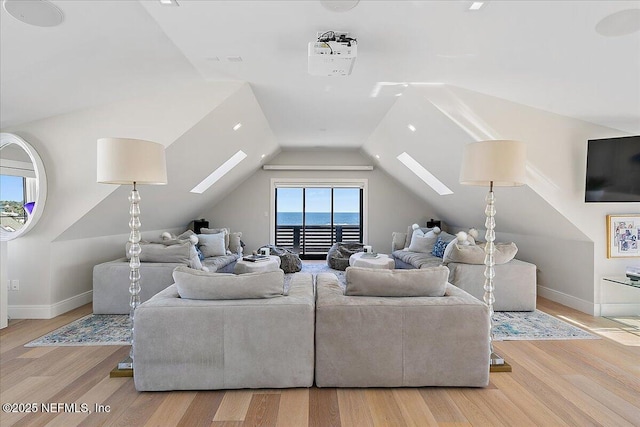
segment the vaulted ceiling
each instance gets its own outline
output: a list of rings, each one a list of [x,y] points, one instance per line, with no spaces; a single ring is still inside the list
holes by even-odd
[[[640,9],[639,1],[488,1],[479,11],[469,11],[470,1],[361,1],[349,11],[336,12],[324,7],[321,1],[225,1],[177,0],[179,6],[162,6],[160,1],[80,0],[51,0],[64,14],[64,22],[58,27],[42,28],[19,22],[2,9],[0,19],[0,119],[3,127],[154,92],[165,87],[179,87],[195,80],[237,80],[249,82],[281,147],[337,146],[361,147],[408,83],[446,83],[523,104],[633,133],[640,133],[640,32],[617,36],[607,36],[605,17],[630,9]],[[307,44],[315,39],[317,31],[345,30],[358,39],[358,57],[351,77],[314,77],[307,74]],[[625,15],[627,24],[633,26],[639,13]],[[233,55],[243,58],[240,63],[227,60]]]
[[[640,1],[487,1],[479,11],[469,11],[470,1],[359,1],[354,8],[340,13],[327,8],[324,1],[227,1],[177,0],[178,6],[162,6],[161,1],[79,0],[51,0],[65,15],[60,26],[43,28],[22,23],[2,9],[0,15],[0,126],[18,131],[30,122],[66,114],[63,125],[83,120],[84,132],[59,132],[54,139],[47,136],[48,125],[30,127],[30,131],[59,163],[47,166],[60,185],[68,169],[62,162],[68,150],[80,150],[77,144],[91,144],[107,130],[112,134],[156,140],[167,146],[176,172],[171,180],[173,198],[182,197],[181,208],[156,217],[154,227],[180,224],[221,199],[281,148],[360,148],[380,167],[436,208],[439,214],[458,224],[476,224],[464,209],[467,193],[456,183],[462,145],[475,139],[509,136],[512,132],[476,132],[455,118],[467,115],[473,94],[484,94],[494,107],[502,100],[514,112],[517,104],[618,129],[620,133],[640,134]],[[110,196],[105,189],[95,189],[93,162],[73,169],[77,197],[75,216],[51,232],[54,239],[73,239],[96,234],[94,225],[115,214],[106,197],[123,197],[125,188]],[[307,46],[321,30],[347,31],[358,40],[358,55],[353,73],[346,77],[315,77],[307,73]],[[458,192],[447,204],[432,194],[394,158],[405,149]],[[187,191],[240,147],[250,155],[240,168],[200,199]],[[522,219],[525,212],[539,212],[544,203],[550,215],[560,213],[571,221],[580,216],[550,200],[554,193],[535,190],[516,196],[510,204],[521,207],[520,198],[529,202],[511,217]],[[582,240],[591,225],[580,227],[581,232],[557,220],[558,227],[548,232]],[[259,124],[232,137],[226,134],[240,116]],[[121,111],[129,119],[100,124],[105,106]],[[192,164],[188,174],[180,172],[190,157],[206,148],[201,164]],[[164,194],[149,192],[151,206],[162,207]],[[405,119],[412,118],[420,131],[407,135]],[[193,110],[176,113],[171,96]],[[147,113],[139,126],[134,125],[136,106]],[[579,145],[596,133],[576,133]],[[93,157],[93,145],[79,151]],[[489,117],[495,130],[501,117]],[[537,143],[531,129],[528,144]],[[603,135],[616,136],[618,131],[606,130]],[[87,110],[87,115],[68,113]],[[533,197],[535,191],[546,200]]]

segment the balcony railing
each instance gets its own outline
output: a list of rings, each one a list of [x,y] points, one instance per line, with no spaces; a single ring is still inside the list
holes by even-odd
[[[276,245],[290,249],[297,253],[305,255],[317,255],[326,254],[332,245],[337,242],[362,242],[362,233],[360,225],[335,225],[333,228],[329,225],[310,225],[305,227],[298,225],[278,225],[276,228]]]

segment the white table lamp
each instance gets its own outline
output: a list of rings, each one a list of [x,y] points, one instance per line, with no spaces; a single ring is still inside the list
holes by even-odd
[[[140,275],[139,271],[140,263],[139,257],[141,249],[139,243],[141,239],[140,232],[140,210],[139,206],[140,198],[137,188],[137,184],[163,185],[167,183],[166,164],[164,146],[157,143],[138,139],[118,138],[100,138],[97,143],[97,182],[113,184],[131,184],[133,188],[129,196],[131,217],[129,222],[130,232],[129,238],[130,248],[130,284],[129,288],[130,296],[131,342],[130,360],[126,360],[118,365],[118,369],[133,369],[133,326],[135,310],[140,303]]]
[[[501,186],[510,187],[523,185],[526,180],[526,148],[524,143],[510,140],[490,140],[472,143],[465,146],[460,177],[460,183],[464,185],[489,186],[489,192],[486,198],[487,205],[485,209],[486,219],[485,269],[484,302],[489,306],[490,322],[490,336],[491,366],[505,365],[504,359],[493,352],[493,306],[495,301],[494,290],[495,215],[495,200],[493,186]]]

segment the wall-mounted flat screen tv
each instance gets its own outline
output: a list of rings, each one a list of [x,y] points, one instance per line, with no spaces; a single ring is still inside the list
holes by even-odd
[[[634,136],[592,140],[588,140],[587,155],[586,180],[585,202],[640,202],[640,135]]]

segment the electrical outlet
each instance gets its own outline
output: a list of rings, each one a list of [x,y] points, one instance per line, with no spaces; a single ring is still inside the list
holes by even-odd
[[[13,291],[19,291],[19,280],[11,280],[10,283],[10,290]]]

